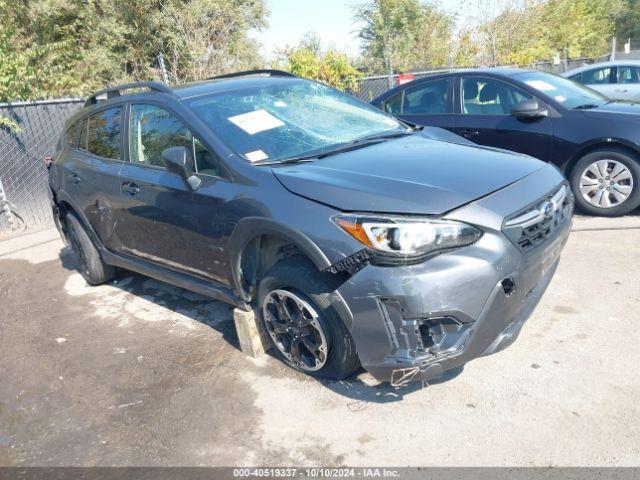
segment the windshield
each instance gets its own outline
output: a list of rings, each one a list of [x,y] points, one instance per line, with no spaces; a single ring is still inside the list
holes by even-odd
[[[538,72],[532,72],[530,73],[520,74],[517,78],[529,86],[554,99],[566,108],[583,108],[586,106],[596,107],[607,103],[608,99],[604,96],[571,80],[550,74]]]
[[[318,83],[301,80],[281,82],[265,86],[229,91],[193,100],[189,104],[202,120],[235,152],[253,163],[259,162],[266,163],[292,158],[325,153],[339,146],[374,136],[406,132],[407,127],[392,117],[373,107],[331,88]]]

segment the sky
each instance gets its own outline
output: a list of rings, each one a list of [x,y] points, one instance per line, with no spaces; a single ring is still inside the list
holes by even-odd
[[[355,32],[359,26],[353,23],[353,13],[352,6],[364,0],[265,0],[270,12],[268,19],[269,26],[260,32],[251,32],[251,36],[259,41],[262,45],[262,53],[272,60],[277,52],[287,46],[296,46],[305,33],[313,31],[320,37],[324,48],[333,47],[341,50],[354,57],[358,54],[360,43]],[[445,11],[463,13],[460,8],[461,0],[441,0],[436,3]]]

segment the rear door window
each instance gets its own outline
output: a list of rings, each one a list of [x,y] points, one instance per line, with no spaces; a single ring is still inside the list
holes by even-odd
[[[403,107],[402,111],[403,115],[426,115],[451,113],[449,98],[451,79],[446,78],[423,83],[417,86],[407,88],[404,95]]]
[[[121,153],[121,139],[122,107],[118,107],[110,108],[93,115],[87,119],[88,124],[87,131],[87,150],[93,154],[103,158],[118,160],[122,158]]]

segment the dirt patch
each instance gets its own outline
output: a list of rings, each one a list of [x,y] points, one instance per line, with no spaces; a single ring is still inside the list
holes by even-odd
[[[126,276],[111,284],[93,288],[87,286],[79,275],[73,271],[73,256],[63,252],[63,260],[36,264],[18,260],[0,260],[0,302],[3,306],[3,317],[0,323],[0,372],[4,382],[0,393],[0,438],[5,438],[7,445],[0,445],[0,465],[199,465],[203,464],[238,465],[249,461],[265,461],[269,455],[259,449],[260,411],[253,405],[256,397],[249,385],[236,374],[238,370],[259,370],[238,351],[229,306],[140,276]]]

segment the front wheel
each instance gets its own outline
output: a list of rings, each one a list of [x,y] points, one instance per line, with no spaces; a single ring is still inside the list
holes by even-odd
[[[333,289],[328,274],[320,273],[305,257],[295,256],[281,261],[270,269],[259,283],[258,298],[262,320],[278,355],[283,362],[295,369],[313,376],[336,380],[345,378],[353,374],[360,366],[354,342],[343,322],[330,305],[329,294]]]
[[[577,206],[583,211],[592,215],[613,217],[627,214],[640,205],[640,166],[637,159],[624,150],[612,148],[591,152],[580,159],[573,168],[570,177],[571,184]]]

